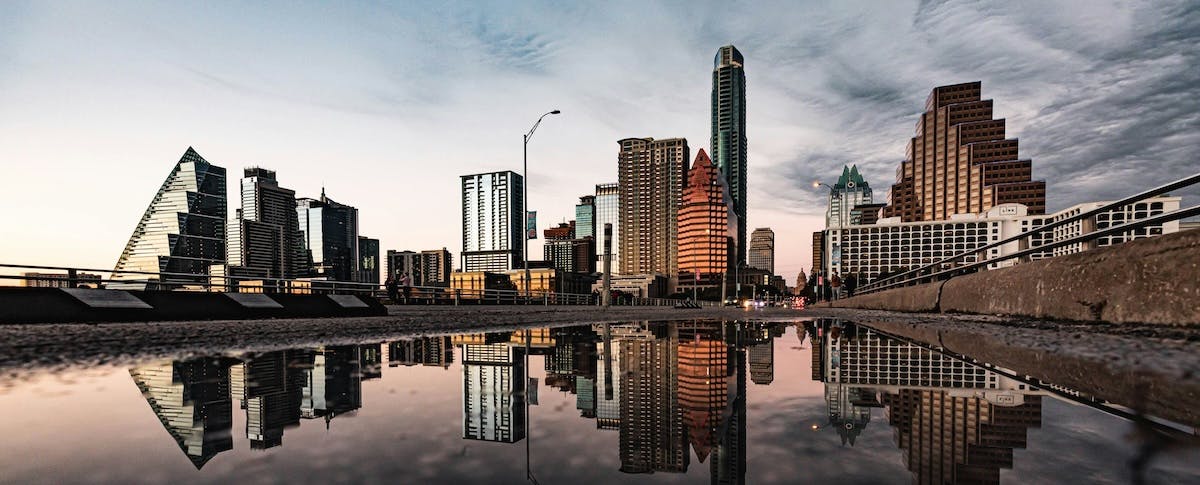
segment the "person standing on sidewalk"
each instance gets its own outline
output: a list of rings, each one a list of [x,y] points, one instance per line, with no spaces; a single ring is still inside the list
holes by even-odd
[[[398,286],[395,277],[390,277],[385,281],[385,286],[387,293],[388,298],[394,303],[399,303]]]
[[[411,279],[408,273],[404,273],[400,279],[400,285],[403,289],[404,302],[406,305],[411,294]]]

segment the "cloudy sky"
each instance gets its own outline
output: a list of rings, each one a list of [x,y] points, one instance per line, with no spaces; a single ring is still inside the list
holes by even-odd
[[[749,225],[777,231],[777,271],[790,279],[811,264],[810,233],[823,225],[823,194],[810,188],[813,180],[833,181],[843,164],[857,163],[882,200],[929,90],[937,85],[979,80],[1026,158],[1033,158],[1035,178],[1047,180],[1050,209],[1123,195],[1200,170],[1200,4],[1193,1],[1132,2],[1078,1],[935,2],[792,2],[773,3],[517,2],[479,5],[475,2],[404,2],[391,8],[352,2],[258,5],[228,3],[0,2],[0,261],[110,268],[158,186],[188,146],[229,171],[229,188],[236,189],[242,167],[261,166],[277,170],[282,185],[314,198],[324,186],[331,198],[360,207],[361,233],[380,238],[384,249],[448,248],[458,256],[461,245],[459,174],[521,168],[521,135],[539,115],[554,108],[564,112],[543,124],[530,146],[530,204],[545,225],[573,217],[573,204],[597,183],[616,181],[617,139],[634,136],[687,137],[693,150],[707,149],[712,59],[718,47],[733,42],[745,55],[748,82]]]

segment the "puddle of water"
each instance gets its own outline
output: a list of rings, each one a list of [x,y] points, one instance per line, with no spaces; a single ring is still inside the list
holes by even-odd
[[[397,341],[138,363],[130,368],[97,367],[53,371],[0,385],[0,482],[171,482],[536,483],[747,483],[849,482],[854,483],[1128,483],[1138,476],[1149,482],[1200,483],[1200,458],[1195,449],[1168,445],[1162,453],[1146,454],[1145,429],[1074,392],[983,367],[847,323],[825,320],[790,324],[696,322],[596,325],[426,337]]]

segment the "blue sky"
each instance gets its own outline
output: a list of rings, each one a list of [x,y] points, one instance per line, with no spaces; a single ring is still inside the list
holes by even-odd
[[[530,146],[530,206],[539,212],[543,226],[573,217],[573,203],[597,183],[616,181],[616,140],[630,136],[687,137],[693,152],[707,148],[712,57],[719,46],[733,42],[745,55],[748,88],[749,226],[776,229],[778,271],[791,280],[810,265],[809,232],[820,229],[824,207],[812,180],[834,180],[845,163],[857,163],[882,200],[929,89],[937,85],[979,80],[1034,167],[1035,178],[1047,179],[1050,209],[1115,197],[1200,169],[1200,7],[1194,2],[897,2],[525,2],[335,3],[146,3],[114,2],[0,2],[0,261],[110,268],[159,184],[188,145],[230,172],[229,187],[236,188],[242,167],[257,165],[277,170],[282,185],[314,198],[323,185],[330,197],[360,207],[361,233],[381,239],[383,249],[461,249],[458,174],[521,168],[521,135],[542,112],[561,108],[563,115],[546,120]]]

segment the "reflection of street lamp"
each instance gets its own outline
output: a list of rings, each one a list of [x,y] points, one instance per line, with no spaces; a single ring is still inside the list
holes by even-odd
[[[527,196],[527,188],[528,184],[527,173],[527,152],[528,142],[544,118],[549,115],[556,115],[562,113],[556,109],[542,115],[533,125],[529,131],[523,135],[523,161],[522,202],[525,213],[526,225],[523,236],[524,242],[523,256],[524,278],[525,290],[527,301],[531,294],[530,289],[531,280],[530,280],[528,244],[529,239],[528,230],[528,214],[529,210]]]

